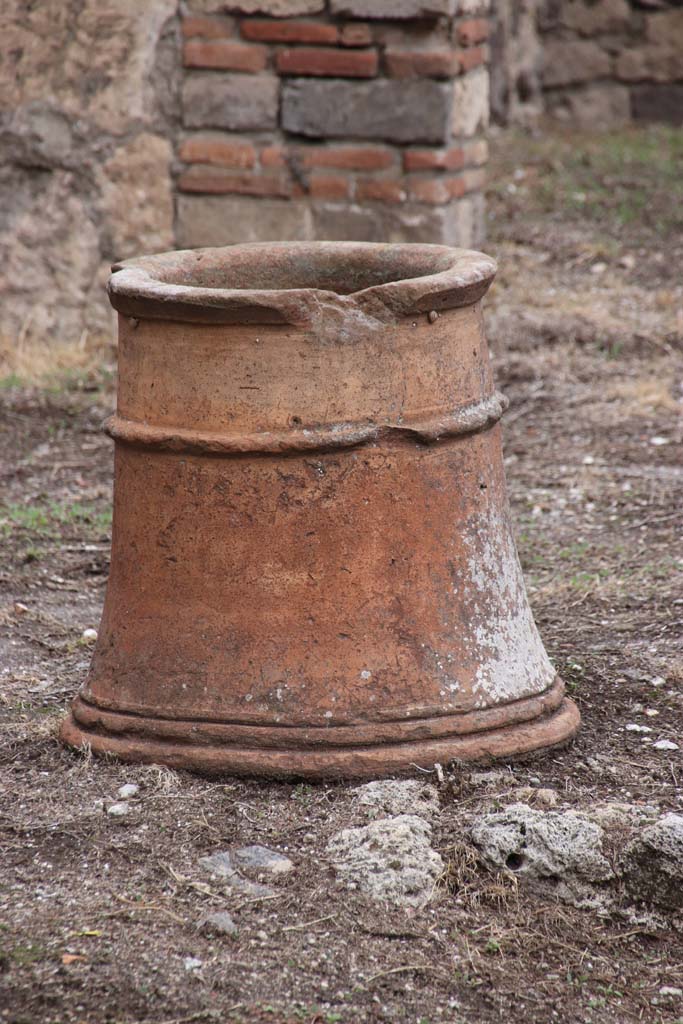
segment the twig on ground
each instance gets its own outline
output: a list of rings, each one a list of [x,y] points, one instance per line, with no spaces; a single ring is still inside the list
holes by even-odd
[[[337,914],[331,914],[318,918],[311,921],[295,925],[288,926],[282,929],[283,932],[287,932],[301,930],[326,921],[337,918]]]
[[[412,971],[422,971],[435,973],[439,973],[439,968],[430,965],[418,964],[408,964],[378,972],[370,977],[362,987],[366,988],[371,984],[380,978],[400,973]]]

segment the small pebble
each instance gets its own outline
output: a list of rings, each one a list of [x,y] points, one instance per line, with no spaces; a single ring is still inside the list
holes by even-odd
[[[628,723],[625,727],[625,731],[635,733],[648,733],[652,732],[652,728],[648,726],[642,725],[635,723]]]
[[[122,800],[127,800],[136,796],[139,792],[139,786],[136,784],[128,783],[120,787],[117,793],[118,797]]]
[[[96,630],[91,628],[86,628],[82,633],[82,639],[85,641],[91,642],[96,640],[98,635]]]
[[[607,269],[607,264],[603,262],[597,262],[592,265],[590,269],[592,274],[598,275],[603,274]]]
[[[431,310],[428,315],[429,322],[432,323],[436,322],[439,316],[438,312],[434,310]]]
[[[655,436],[650,438],[650,444],[653,446],[664,446],[670,443],[670,439],[662,436]]]
[[[14,613],[18,615],[23,615],[29,612],[28,606],[21,602],[18,601],[14,603]]]
[[[661,739],[653,744],[653,749],[664,751],[673,751],[679,749],[679,745],[676,743],[667,739]]]
[[[264,873],[275,876],[289,873],[294,866],[291,860],[278,852],[260,845],[251,845],[238,848],[232,851],[232,857],[237,867],[247,872]]]
[[[668,998],[679,998],[683,997],[683,989],[672,986],[662,986],[659,990],[659,995]]]
[[[200,959],[192,957],[186,957],[183,961],[183,965],[186,971],[193,971],[198,969],[203,966],[203,961]]]
[[[130,809],[129,805],[124,802],[117,802],[108,807],[107,814],[112,817],[124,817],[129,813]]]

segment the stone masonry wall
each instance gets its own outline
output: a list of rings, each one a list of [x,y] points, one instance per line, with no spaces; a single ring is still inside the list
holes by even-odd
[[[489,116],[487,0],[235,0],[231,3],[191,0],[182,22],[183,46],[182,131],[178,151],[177,243],[182,247],[252,240],[320,238],[478,244],[483,233],[482,189],[487,148],[483,135]]]
[[[494,0],[492,39],[492,115],[500,123],[530,122],[542,111],[589,130],[620,126],[632,120],[659,121],[683,125],[683,0]]]
[[[625,123],[628,119],[666,121],[683,124],[683,8],[678,0],[603,0],[591,3],[586,0],[546,0],[540,12],[541,43],[543,51],[542,80],[548,112],[563,115],[588,128]]]
[[[104,289],[111,261],[143,252],[167,249],[174,245],[174,209],[171,168],[178,111],[179,59],[177,0],[1,0],[0,11],[0,354],[10,366],[16,351],[34,341],[53,346],[87,344],[89,339],[111,336],[111,317]]]

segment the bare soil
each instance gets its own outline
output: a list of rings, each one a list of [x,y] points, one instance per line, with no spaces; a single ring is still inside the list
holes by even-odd
[[[683,985],[683,936],[676,930],[574,908],[528,893],[513,875],[492,876],[478,863],[465,834],[471,815],[512,802],[528,784],[556,790],[562,808],[587,809],[606,799],[682,812],[683,751],[655,750],[658,738],[683,743],[683,416],[683,184],[680,133],[643,130],[598,138],[500,135],[493,143],[489,250],[500,258],[501,272],[488,304],[488,321],[498,380],[511,399],[505,430],[508,478],[519,547],[532,603],[545,644],[583,713],[583,728],[571,748],[508,767],[506,778],[489,788],[473,783],[468,765],[451,765],[439,790],[443,809],[435,844],[449,868],[431,904],[413,912],[371,906],[338,888],[323,855],[328,837],[357,818],[350,787],[216,779],[91,759],[61,748],[54,733],[87,668],[91,643],[82,632],[97,627],[108,569],[112,453],[98,426],[113,402],[112,377],[99,366],[47,386],[6,379],[0,398],[0,1020],[20,1024],[182,1024],[186,1022],[411,1022],[415,1023],[682,1022],[683,1002],[658,990]],[[225,895],[198,867],[199,857],[237,843],[259,842],[287,853],[297,865],[268,900]],[[228,909],[240,928],[236,938],[209,937],[197,927],[204,913]],[[127,818],[108,817],[106,808],[127,781],[141,786]],[[650,726],[651,734],[624,731],[628,723]]]

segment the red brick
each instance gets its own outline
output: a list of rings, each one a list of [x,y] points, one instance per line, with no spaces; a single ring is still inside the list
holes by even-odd
[[[248,142],[236,142],[209,136],[192,136],[182,141],[179,152],[180,159],[188,163],[214,164],[238,168],[250,168],[254,166],[256,155],[254,146]]]
[[[485,165],[488,159],[488,142],[484,139],[477,139],[465,143],[463,147],[465,160],[466,165],[480,166]]]
[[[394,164],[395,152],[387,147],[373,146],[324,146],[302,150],[302,159],[305,167],[327,167],[339,169],[369,171],[386,169]]]
[[[255,73],[262,70],[266,67],[268,51],[266,47],[254,45],[246,45],[225,40],[204,41],[195,39],[184,43],[184,63],[186,67],[216,68],[220,69]]]
[[[246,19],[241,22],[241,34],[246,39],[264,42],[283,43],[326,44],[335,45],[339,40],[339,31],[337,26],[321,22],[305,21],[277,21],[261,19]]]
[[[452,50],[448,49],[440,50],[386,50],[386,65],[388,76],[402,78],[418,76],[422,77],[445,78],[452,76],[457,70],[458,62]]]
[[[348,178],[339,175],[321,174],[316,173],[311,175],[309,182],[309,193],[313,198],[328,199],[348,199],[350,194],[350,182]]]
[[[282,168],[286,166],[286,152],[283,146],[273,145],[263,148],[260,152],[260,162],[263,167],[274,168]]]
[[[461,174],[460,176],[447,177],[446,182],[451,198],[459,198],[464,195],[466,190],[464,178]]]
[[[457,27],[456,33],[458,42],[464,46],[471,46],[485,41],[489,35],[489,23],[487,19],[483,18],[477,19],[468,19],[461,22]]]
[[[235,193],[248,195],[290,197],[293,191],[291,182],[280,175],[266,174],[232,174],[221,168],[202,165],[195,165],[181,174],[178,183],[179,189],[184,192],[191,192],[221,194]]]
[[[298,75],[367,78],[375,76],[378,68],[378,57],[375,50],[345,50],[301,47],[281,51],[276,57],[276,67],[280,73]]]
[[[404,169],[409,172],[427,170],[458,170],[464,165],[465,157],[463,149],[455,147],[450,149],[408,149],[404,151],[403,158]]]
[[[467,72],[488,62],[489,54],[488,47],[482,46],[459,51],[457,57],[461,72]]]
[[[232,19],[197,15],[189,15],[182,20],[182,33],[185,38],[199,37],[215,39],[222,38],[228,38],[233,35],[234,23]]]
[[[373,36],[371,28],[368,24],[362,23],[347,23],[340,28],[340,41],[341,45],[349,47],[360,47],[372,45],[373,40]]]
[[[386,202],[401,202],[405,200],[406,194],[403,182],[399,181],[384,179],[367,179],[359,181],[356,191],[356,198],[360,200],[374,200]]]
[[[486,171],[482,168],[471,169],[466,170],[462,176],[464,192],[480,191],[486,185]]]

